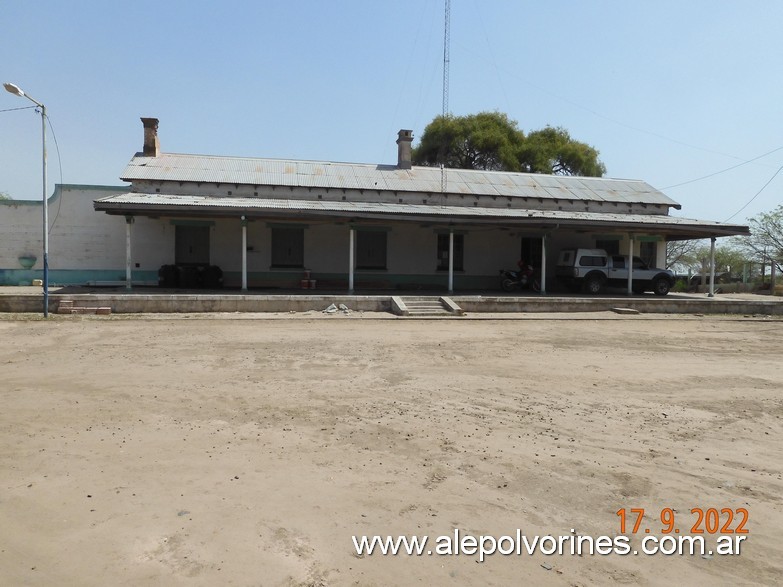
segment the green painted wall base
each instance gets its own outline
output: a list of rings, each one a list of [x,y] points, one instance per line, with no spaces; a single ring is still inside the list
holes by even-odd
[[[125,272],[124,268],[120,270],[75,270],[49,269],[49,286],[83,285],[89,282],[125,281]],[[34,279],[43,279],[43,269],[32,270],[18,269],[0,269],[0,285],[7,286],[30,286]],[[131,277],[135,281],[149,281],[157,283],[158,278],[157,271],[150,271],[134,270]]]

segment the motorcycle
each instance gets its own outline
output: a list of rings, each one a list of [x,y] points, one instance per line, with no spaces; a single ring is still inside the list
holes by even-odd
[[[540,292],[541,288],[539,279],[534,276],[533,268],[529,266],[524,270],[515,271],[511,270],[500,270],[501,282],[501,287],[503,291],[510,292],[516,289],[522,290],[525,289],[530,289],[535,292]]]

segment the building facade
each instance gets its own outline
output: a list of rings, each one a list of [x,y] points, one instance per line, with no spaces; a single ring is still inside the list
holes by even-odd
[[[144,148],[132,158],[121,177],[130,188],[59,186],[51,206],[61,205],[63,215],[52,223],[50,263],[53,283],[101,282],[156,283],[160,274],[218,267],[225,286],[246,289],[298,288],[305,277],[319,288],[347,290],[410,289],[478,291],[499,289],[498,270],[513,267],[522,257],[539,270],[545,290],[557,290],[552,278],[559,248],[606,248],[610,253],[635,254],[654,265],[664,266],[666,240],[747,234],[747,227],[673,217],[668,212],[681,206],[643,181],[417,167],[411,164],[412,131],[399,131],[397,165],[360,164],[161,153],[157,119],[143,118]],[[0,261],[0,268],[20,263],[15,257],[35,251],[35,206],[24,207],[26,237],[14,237],[13,246]],[[36,267],[0,270],[6,282],[27,279],[36,273]],[[96,211],[87,213],[88,198]]]

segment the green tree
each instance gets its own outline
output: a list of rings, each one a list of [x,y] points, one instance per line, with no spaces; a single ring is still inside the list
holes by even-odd
[[[783,256],[783,205],[779,205],[770,212],[761,213],[749,219],[748,224],[752,236],[743,237],[741,242],[748,255],[753,257],[758,262],[776,262],[778,270],[782,270]]]
[[[519,157],[523,170],[534,173],[601,177],[607,171],[604,165],[598,158],[599,152],[588,144],[573,140],[567,130],[561,127],[545,127],[547,128],[529,133],[523,144]]]
[[[671,269],[676,272],[685,272],[695,264],[697,263],[696,254],[696,250],[700,245],[700,240],[677,240],[677,241],[667,241],[666,266],[667,269]]]
[[[674,270],[678,273],[690,273],[696,275],[703,273],[710,275],[710,245],[705,240],[687,240],[685,241],[670,241],[667,245],[667,267]],[[718,244],[715,249],[715,272],[720,275],[728,274],[733,278],[742,277],[745,266],[750,264],[752,260],[744,249],[736,242],[731,240],[723,244]]]
[[[0,192],[0,201],[5,200],[7,200],[5,201],[13,199],[5,192]]]
[[[459,117],[449,116],[438,116],[425,128],[418,146],[413,150],[412,159],[415,164],[429,166],[444,165],[449,168],[493,170],[498,171],[520,171],[518,155],[524,136],[515,123],[504,114],[496,112],[483,112],[478,114]]]
[[[413,162],[418,165],[433,166],[443,164],[449,168],[513,171],[567,175],[602,176],[605,172],[605,167],[598,158],[599,152],[589,145],[573,140],[565,129],[550,127],[532,132],[526,137],[517,124],[504,113],[496,112],[482,112],[477,114],[462,116],[437,116],[424,130],[419,144],[412,152]]]

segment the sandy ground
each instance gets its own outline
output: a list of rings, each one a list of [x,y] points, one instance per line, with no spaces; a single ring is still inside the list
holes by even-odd
[[[783,320],[593,315],[542,316],[518,320],[377,320],[370,316],[304,316],[54,317],[47,322],[0,317],[0,585],[307,585],[774,585],[783,581],[783,367]],[[695,520],[691,508],[747,508],[747,537],[739,556],[495,555],[480,563],[477,556],[356,556],[352,535],[453,535],[454,530],[475,535],[570,535],[619,535],[619,508],[646,508],[643,526],[661,537],[660,511],[672,507],[685,535]]]

